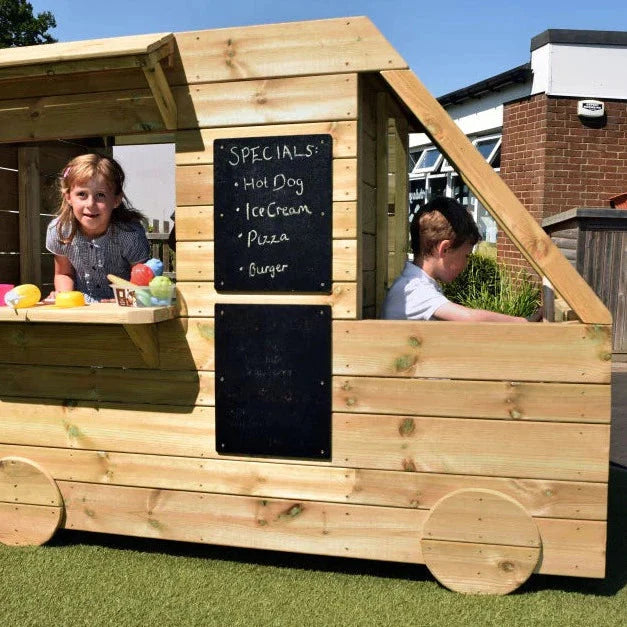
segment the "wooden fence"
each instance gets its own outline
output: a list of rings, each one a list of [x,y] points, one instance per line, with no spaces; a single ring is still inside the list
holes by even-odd
[[[160,259],[163,263],[163,274],[171,279],[175,279],[175,252],[170,245],[170,235],[174,227],[169,221],[160,222],[159,220],[153,219],[147,227],[146,232],[147,237],[151,245],[151,257]]]

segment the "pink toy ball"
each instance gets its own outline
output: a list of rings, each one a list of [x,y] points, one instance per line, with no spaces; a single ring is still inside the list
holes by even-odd
[[[0,283],[0,306],[6,306],[5,299],[5,295],[12,290],[15,286],[12,284],[8,284]]]

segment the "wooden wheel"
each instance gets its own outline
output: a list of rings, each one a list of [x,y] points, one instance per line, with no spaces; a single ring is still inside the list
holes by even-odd
[[[0,542],[7,545],[22,546],[43,544],[51,538],[61,523],[64,508],[62,497],[54,480],[39,464],[28,459],[17,457],[5,457],[0,460]]]
[[[451,493],[441,499],[434,507],[424,526],[421,546],[425,563],[435,578],[451,590],[472,594],[506,594],[514,590],[524,583],[534,570],[540,557],[541,539],[536,524],[524,508],[511,497],[496,491],[481,489],[463,489]]]

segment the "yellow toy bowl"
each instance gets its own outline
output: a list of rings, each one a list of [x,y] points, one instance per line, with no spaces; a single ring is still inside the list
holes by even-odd
[[[60,292],[56,294],[55,301],[55,306],[61,308],[68,308],[84,306],[86,305],[84,295],[81,291],[69,291],[67,292]]]

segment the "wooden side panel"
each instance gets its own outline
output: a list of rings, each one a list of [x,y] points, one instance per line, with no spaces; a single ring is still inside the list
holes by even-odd
[[[426,511],[391,508],[382,508],[259,498],[97,485],[72,482],[59,482],[67,511],[65,528],[159,538],[277,550],[418,563],[423,563],[419,539],[426,516]],[[603,575],[605,524],[601,522],[536,519],[542,537],[544,556],[536,571],[541,573],[598,577]]]
[[[333,159],[357,157],[357,124],[354,120],[333,122],[303,123],[220,128],[201,129],[178,131],[175,138],[176,148],[176,165],[200,165],[213,163],[213,143],[216,139],[231,138],[240,138],[310,134],[331,134],[333,141]]]
[[[187,282],[181,282],[176,284],[180,297],[179,307],[181,315],[188,316],[213,317],[215,305],[219,303],[274,304],[324,304],[333,306],[333,318],[354,319],[357,314],[357,303],[355,283],[333,283],[331,295],[285,294],[247,294],[217,293],[212,282],[197,283]]]
[[[9,254],[13,253],[19,253],[19,216],[18,197],[17,146],[0,146],[0,280],[5,283],[19,284],[20,280],[19,269],[20,259],[19,254]]]
[[[472,488],[497,491],[514,499],[524,507],[531,516],[542,517],[597,520],[605,520],[607,505],[607,485],[600,483],[468,476],[447,474],[385,471],[289,463],[284,460],[280,463],[252,460],[206,459],[55,448],[0,444],[0,456],[16,455],[34,460],[44,467],[58,480],[75,481],[163,489],[208,492],[265,498],[281,498],[430,510],[442,498],[453,491]]]
[[[182,130],[202,128],[285,123],[299,123],[356,119],[357,111],[356,74],[332,75],[283,78],[260,81],[249,81],[231,82],[226,90],[223,83],[207,83],[185,87],[177,87],[173,90],[178,109],[178,128]],[[319,96],[325,94],[324,99]]]
[[[609,441],[609,425],[591,425],[559,423],[492,421],[470,419],[334,414],[333,429],[333,444],[334,460],[352,467],[476,475],[594,481],[605,482],[608,476]]]
[[[141,404],[186,406],[215,404],[214,373],[191,370],[183,371],[101,367],[16,365],[0,364],[0,398],[13,397],[26,397],[79,400],[97,402],[127,402],[131,396],[134,402]],[[161,359],[167,358],[161,354]]]
[[[333,380],[333,409],[338,412],[416,416],[420,415],[485,419],[587,423],[609,423],[611,386],[607,385],[555,384],[534,383],[345,377],[335,376]],[[173,360],[180,342],[186,342],[182,337],[178,342],[161,342],[160,362],[167,370],[134,369],[130,368],[11,365],[0,365],[0,394],[4,397],[28,397],[125,403],[132,394],[133,402],[143,404],[187,406],[194,405],[215,405],[214,371],[172,370],[172,366],[190,365]],[[213,325],[211,320],[191,319],[188,326],[188,337],[205,346],[205,350],[195,352],[199,366],[213,366]]]
[[[370,71],[386,68],[407,67],[405,62],[366,16],[334,19],[177,33],[176,38],[179,55],[171,79],[174,83],[183,82],[194,83],[198,82],[229,81],[263,77]]]
[[[371,469],[548,479],[601,482],[607,481],[609,448],[609,426],[560,423],[523,422],[446,418],[334,414],[332,423],[333,449],[332,465]],[[28,399],[11,399],[0,403],[0,422],[4,443],[182,456],[218,458],[215,448],[215,415],[213,407],[187,407],[113,404],[91,404],[83,402]]]
[[[99,135],[111,135],[159,130],[164,130],[163,121],[150,90],[146,88],[126,91],[103,92],[96,94],[72,94],[37,98],[0,101],[0,142],[11,142],[59,138],[60,128],[64,137],[81,137]]]
[[[65,528],[255,548],[411,562],[421,562],[418,536],[427,512],[416,510],[263,499],[237,496],[154,490],[64,482],[59,482],[67,511]]]
[[[481,381],[355,377],[336,376],[333,380],[333,406],[335,411],[358,413],[396,414],[442,416],[565,422],[587,422],[610,423],[611,385],[531,383],[498,381]]]
[[[365,320],[351,323],[335,322],[333,330],[333,344],[334,374],[397,377],[435,377],[439,378],[562,382],[609,383],[611,358],[610,327],[574,324],[520,324],[390,321]]]

